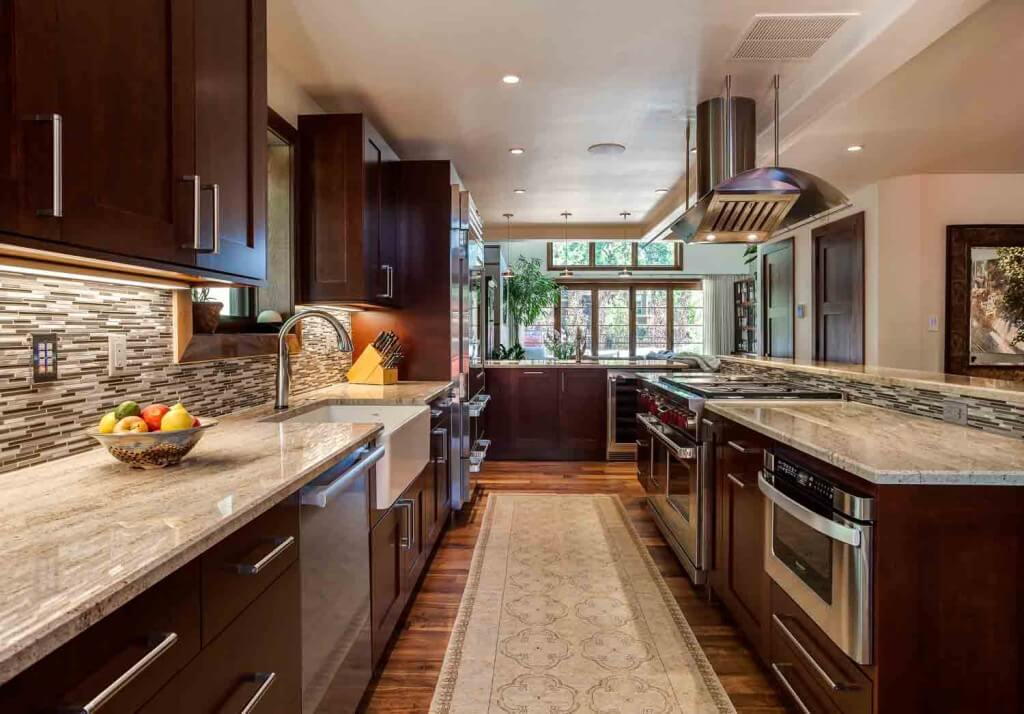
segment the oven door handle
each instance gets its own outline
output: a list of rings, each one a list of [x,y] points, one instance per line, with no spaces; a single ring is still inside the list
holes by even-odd
[[[833,539],[854,547],[861,547],[861,531],[841,524],[820,515],[803,506],[780,491],[768,482],[762,470],[758,478],[759,489],[771,502],[802,523],[821,534]]]
[[[697,460],[697,449],[694,447],[682,447],[666,436],[658,429],[653,426],[648,419],[641,418],[648,432],[655,437],[665,445],[673,456],[682,461],[691,460]]]

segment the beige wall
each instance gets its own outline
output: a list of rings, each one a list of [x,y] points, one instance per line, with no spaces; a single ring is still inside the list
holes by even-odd
[[[944,344],[945,264],[946,226],[958,224],[999,223],[1024,223],[1024,174],[930,174],[889,178],[850,194],[854,207],[829,217],[829,221],[864,210],[865,214],[865,358],[866,364],[942,372]],[[795,352],[797,359],[813,359],[814,332],[811,231],[822,221],[775,239],[795,238],[795,302],[806,306],[805,318],[795,320]]]
[[[295,127],[297,123],[297,117],[301,114],[315,114],[324,113],[324,109],[305,92],[298,84],[295,79],[276,63],[272,58],[268,58],[268,105]]]

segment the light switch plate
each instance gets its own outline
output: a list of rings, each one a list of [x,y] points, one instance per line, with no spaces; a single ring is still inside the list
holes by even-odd
[[[933,332],[939,332],[939,320],[938,316],[928,316],[928,331]]]
[[[108,376],[114,376],[127,370],[127,335],[120,333],[112,333],[108,335]]]
[[[968,422],[968,406],[965,402],[954,400],[945,400],[943,403],[943,419],[948,422],[966,426]]]
[[[806,306],[802,304],[798,304],[795,311],[797,319],[801,319],[805,318],[806,312]]]
[[[31,353],[31,378],[33,384],[53,382],[58,381],[58,339],[56,333],[32,333],[30,337]]]

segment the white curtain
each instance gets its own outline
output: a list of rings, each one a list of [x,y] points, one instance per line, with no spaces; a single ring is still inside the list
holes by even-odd
[[[710,275],[703,278],[704,306],[704,331],[703,350],[705,354],[714,356],[731,354],[735,347],[735,324],[733,284],[745,275]]]

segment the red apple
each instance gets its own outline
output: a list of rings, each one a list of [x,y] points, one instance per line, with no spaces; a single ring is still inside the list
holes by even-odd
[[[200,421],[197,417],[193,417],[193,421],[192,426],[194,428],[201,426]]]
[[[150,431],[159,431],[161,427],[161,421],[164,415],[170,410],[168,406],[161,404],[151,404],[141,411],[141,417],[146,423]]]

